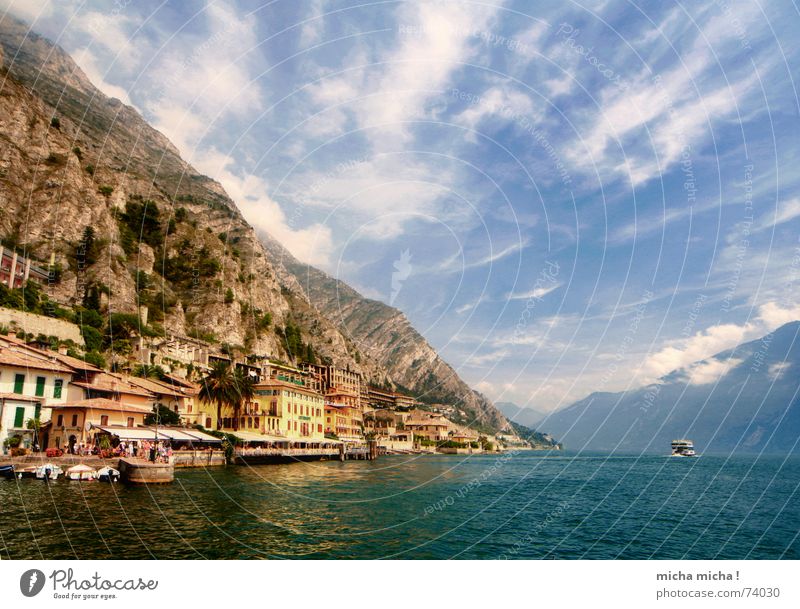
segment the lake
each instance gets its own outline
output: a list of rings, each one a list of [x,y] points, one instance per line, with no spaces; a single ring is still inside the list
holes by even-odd
[[[178,470],[174,485],[148,488],[62,480],[49,484],[35,480],[0,480],[0,559],[72,558],[91,559],[248,559],[252,558],[541,559],[682,559],[800,559],[800,457],[704,456],[695,459],[654,456],[580,456],[522,451],[503,455],[447,456],[391,456],[372,461],[325,462]]]

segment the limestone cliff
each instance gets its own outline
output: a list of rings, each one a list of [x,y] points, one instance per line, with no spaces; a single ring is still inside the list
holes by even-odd
[[[60,269],[47,291],[50,297],[65,305],[80,305],[93,290],[100,293],[106,311],[134,313],[147,306],[150,331],[198,336],[248,352],[268,354],[290,361],[299,356],[288,337],[292,332],[319,359],[362,372],[371,382],[404,387],[430,401],[458,403],[469,419],[493,430],[505,424],[505,418],[482,396],[471,390],[397,310],[367,299],[319,271],[296,262],[276,241],[255,233],[221,186],[183,161],[175,147],[132,108],[102,94],[63,50],[28,30],[26,25],[6,16],[0,20],[0,201],[0,234],[4,244],[30,256],[42,266]]]

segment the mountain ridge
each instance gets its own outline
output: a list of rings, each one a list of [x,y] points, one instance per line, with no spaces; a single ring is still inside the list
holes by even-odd
[[[784,325],[763,337],[749,341],[661,377],[656,383],[624,392],[594,393],[548,416],[540,422],[539,427],[558,437],[568,449],[631,452],[657,451],[666,452],[672,439],[685,437],[694,441],[698,452],[797,452],[800,423],[800,320]],[[696,371],[711,368],[723,370],[711,383]]]
[[[465,421],[495,431],[508,423],[487,399],[467,386],[399,311],[367,299],[341,281],[355,310],[375,314],[406,337],[402,351],[379,342],[386,332],[374,332],[371,341],[354,317],[349,325],[330,317],[335,311],[325,291],[329,276],[294,259],[278,242],[255,231],[221,185],[184,161],[173,144],[131,107],[98,91],[68,54],[45,38],[30,31],[27,25],[6,15],[0,19],[0,59],[2,63],[0,137],[8,146],[0,165],[4,209],[0,210],[0,232],[4,245],[28,255],[45,267],[52,261],[59,270],[59,280],[48,287],[48,295],[60,304],[75,307],[84,305],[92,290],[99,292],[104,314],[137,314],[146,306],[151,324],[142,321],[140,330],[204,337],[234,351],[267,353],[292,362],[307,356],[360,372],[372,383],[399,388],[459,405]],[[96,230],[95,259],[88,264],[75,258],[85,239],[87,226]],[[303,268],[314,273],[320,285],[305,288],[296,275]],[[431,363],[426,374],[405,372],[404,365],[415,361]],[[114,356],[125,356],[132,346],[119,339],[113,345]]]

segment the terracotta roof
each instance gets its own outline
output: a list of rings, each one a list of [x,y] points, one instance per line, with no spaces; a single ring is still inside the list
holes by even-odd
[[[74,370],[61,364],[57,361],[51,360],[39,355],[24,352],[28,348],[14,347],[0,347],[0,365],[15,366],[13,367],[38,369],[69,374],[73,374]]]
[[[269,379],[265,381],[259,382],[255,385],[255,389],[257,390],[262,387],[279,387],[298,391],[310,394],[316,397],[323,397],[321,394],[305,386],[299,385],[289,382],[273,379]]]
[[[42,405],[45,405],[46,400],[44,397],[40,397],[30,396],[12,393],[0,393],[0,399],[6,399],[11,400],[42,403]]]
[[[77,358],[49,350],[31,346],[24,341],[18,338],[7,335],[0,337],[0,340],[6,340],[29,351],[49,358],[53,358],[65,365],[76,370],[99,372],[103,370],[91,364],[80,358]]]
[[[55,405],[51,407],[55,410],[70,408],[84,408],[98,410],[108,410],[124,412],[151,413],[152,409],[146,407],[128,404],[118,401],[112,400],[105,398],[94,398],[74,402],[62,405]]]
[[[133,384],[123,376],[106,372],[102,372],[93,378],[91,383],[82,382],[80,381],[71,383],[74,385],[93,390],[117,393],[123,393],[148,397],[156,397],[153,393]]]
[[[128,377],[127,381],[132,384],[158,395],[170,395],[176,397],[190,397],[199,393],[199,389],[188,388],[183,386],[171,383],[168,381],[162,381],[154,379],[135,377]]]

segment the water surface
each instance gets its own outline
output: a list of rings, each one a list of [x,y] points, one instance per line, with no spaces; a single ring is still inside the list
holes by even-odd
[[[141,487],[60,481],[49,485],[35,480],[0,481],[0,558],[164,559],[177,558],[415,558],[438,559],[548,558],[565,559],[651,558],[732,559],[800,558],[800,457],[703,456],[695,460],[660,457],[584,457],[522,452],[500,456],[450,456],[384,457],[376,461],[298,463],[289,465],[241,466],[178,471],[175,484],[164,487]]]

